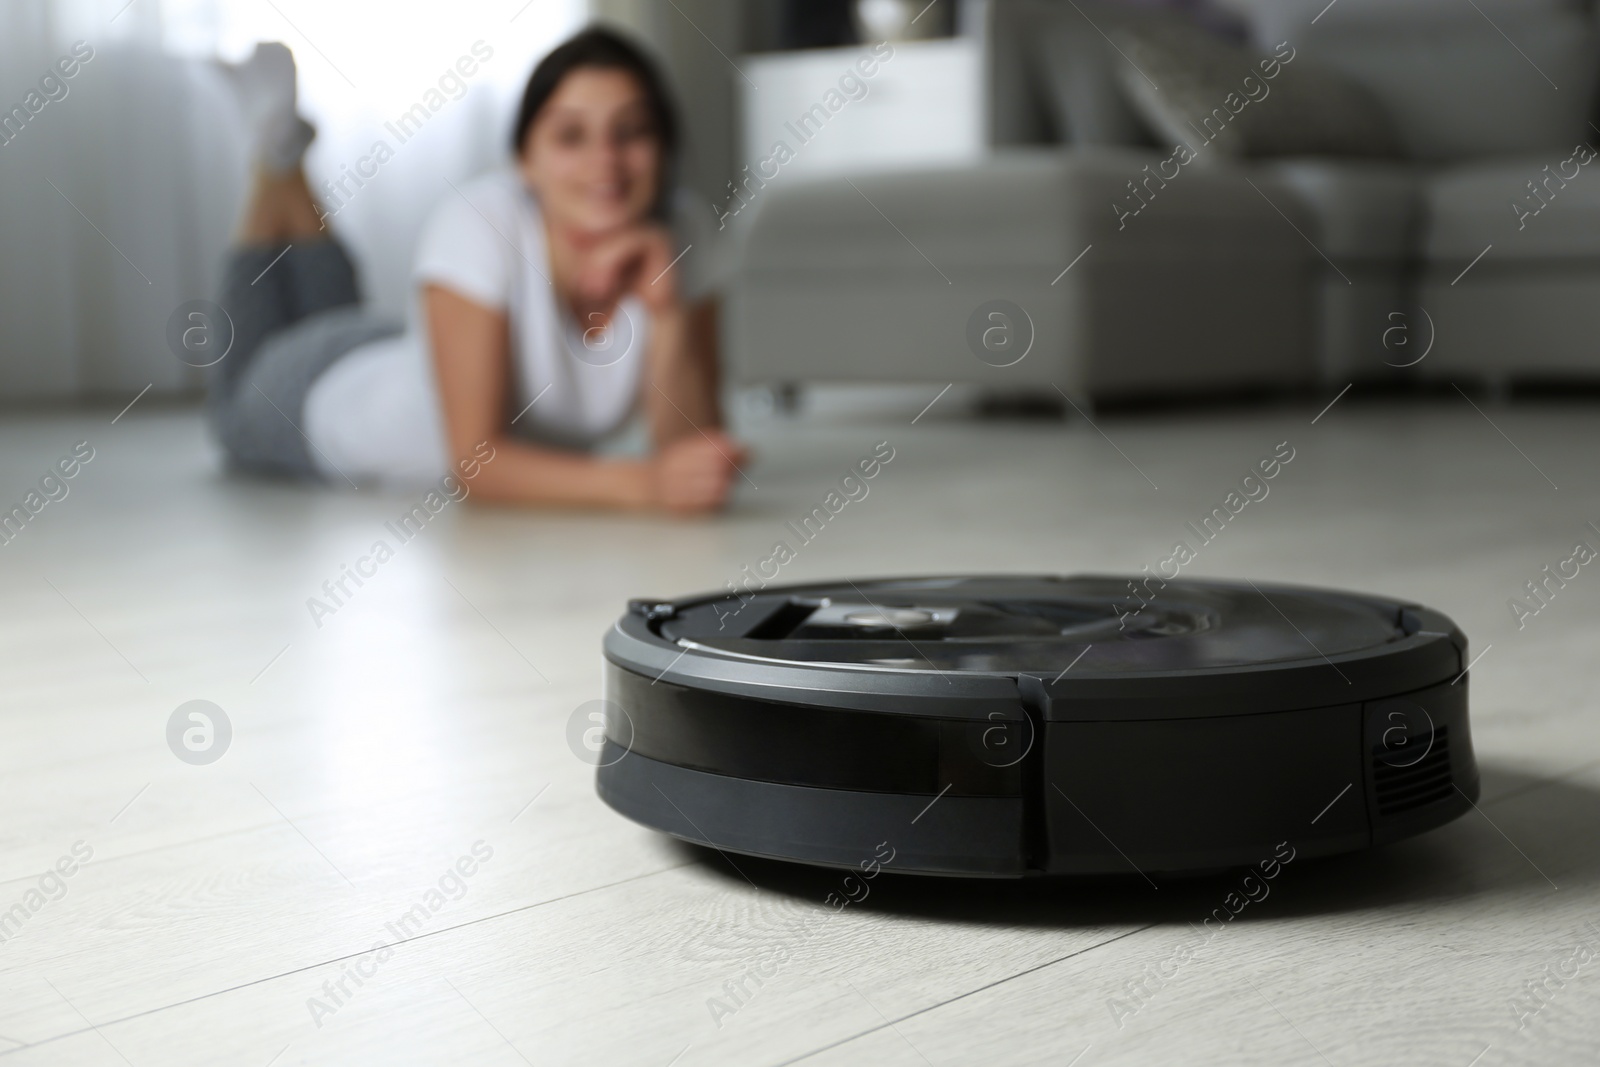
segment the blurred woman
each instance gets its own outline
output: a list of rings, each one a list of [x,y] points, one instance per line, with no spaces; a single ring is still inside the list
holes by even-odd
[[[669,228],[679,121],[658,71],[638,47],[611,31],[591,27],[559,46],[540,62],[528,82],[512,133],[514,165],[451,189],[426,225],[414,261],[417,327],[401,332],[362,309],[350,257],[326,227],[300,163],[314,131],[296,112],[294,62],[285,46],[269,43],[229,72],[257,139],[257,180],[227,267],[220,301],[233,321],[234,344],[208,381],[211,422],[234,468],[331,481],[422,481],[470,474],[472,499],[504,503],[705,511],[724,505],[745,451],[720,430],[712,305],[691,306],[681,287],[680,245]],[[593,451],[638,415],[648,422],[652,451],[643,459],[602,458]]]

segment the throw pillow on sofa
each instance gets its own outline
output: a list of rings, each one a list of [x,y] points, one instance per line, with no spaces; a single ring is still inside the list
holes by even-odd
[[[1167,23],[1120,30],[1110,35],[1127,60],[1117,71],[1118,82],[1137,113],[1165,142],[1188,145],[1199,157],[1332,156],[1382,158],[1400,154],[1395,129],[1379,100],[1349,77],[1299,58],[1296,49],[1286,42],[1265,58],[1189,24]]]

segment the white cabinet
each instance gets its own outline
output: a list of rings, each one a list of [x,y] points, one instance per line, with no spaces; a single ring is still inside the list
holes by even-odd
[[[985,104],[981,79],[982,43],[976,36],[905,42],[746,56],[739,63],[749,81],[742,83],[741,160],[768,182],[780,171],[786,178],[973,161],[985,151]]]

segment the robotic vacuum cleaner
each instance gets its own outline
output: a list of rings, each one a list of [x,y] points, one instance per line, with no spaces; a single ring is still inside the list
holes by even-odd
[[[634,603],[605,637],[607,724],[596,777],[599,794],[612,808],[647,827],[718,850],[849,868],[893,850],[892,870],[951,876],[1007,877],[1117,873],[1190,874],[1256,863],[1287,842],[1297,856],[1329,855],[1392,842],[1444,824],[1467,811],[1480,789],[1467,718],[1467,639],[1448,617],[1420,605],[1344,592],[1246,582],[1170,581],[1145,577],[955,577],[831,582]]]

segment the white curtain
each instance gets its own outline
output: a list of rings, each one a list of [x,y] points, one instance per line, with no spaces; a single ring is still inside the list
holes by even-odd
[[[287,0],[5,0],[0,7],[0,119],[12,113],[0,152],[0,401],[59,398],[127,397],[153,384],[152,395],[192,391],[195,379],[166,346],[166,319],[183,301],[211,295],[248,178],[245,141],[210,57],[243,58],[256,40],[281,40],[293,48],[300,71],[301,110],[319,127],[306,167],[314,188],[339,178],[384,140],[393,156],[343,202],[331,225],[354,251],[369,302],[396,318],[403,313],[411,249],[430,208],[457,183],[505,160],[509,125],[525,76],[540,56],[585,19],[586,0],[414,0],[410,2]],[[403,142],[388,126],[419,103],[429,110],[420,130]]]

